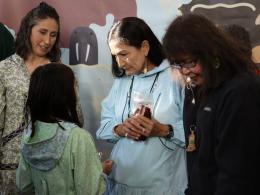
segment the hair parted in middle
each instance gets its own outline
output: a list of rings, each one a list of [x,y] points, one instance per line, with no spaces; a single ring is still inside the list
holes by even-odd
[[[137,17],[125,17],[119,21],[114,24],[111,28],[108,34],[108,43],[112,40],[118,39],[119,40],[123,43],[127,45],[135,47],[139,49],[142,45],[143,41],[146,40],[149,42],[150,48],[147,58],[153,63],[157,66],[159,66],[165,57],[162,47],[161,43],[151,29],[144,20],[141,19]],[[124,76],[124,71],[118,67],[116,60],[114,56],[112,56],[112,72],[114,76],[119,77]]]
[[[53,19],[57,22],[58,26],[58,30],[56,40],[51,50],[47,55],[51,62],[59,62],[60,60],[61,54],[59,42],[60,40],[60,19],[56,9],[44,2],[41,2],[38,6],[29,11],[23,19],[22,19],[15,43],[15,49],[16,53],[22,57],[25,61],[27,59],[32,49],[31,47],[31,43],[30,39],[31,33],[32,28],[41,20],[49,18]]]

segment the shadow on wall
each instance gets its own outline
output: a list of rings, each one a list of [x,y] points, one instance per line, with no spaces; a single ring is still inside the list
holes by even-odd
[[[84,128],[88,130],[91,134],[95,140],[98,151],[103,153],[102,159],[104,159],[109,157],[112,146],[112,144],[107,143],[103,141],[96,140],[96,132],[100,125],[101,107],[101,103],[103,99],[107,96],[113,83],[113,79],[111,71],[111,65],[102,65],[98,64],[91,66],[87,66],[84,64],[75,65],[71,66],[71,67],[74,72],[76,77],[79,84],[79,89],[80,101],[84,117]]]
[[[76,27],[83,26],[88,26],[92,23],[95,23],[99,25],[104,25],[106,15],[109,13],[113,14],[116,19],[131,15],[136,17],[136,0],[129,0],[125,1],[119,0],[108,0],[104,1],[96,0],[79,0],[75,1],[69,0],[64,0],[60,1],[54,0],[44,0],[47,3],[55,7],[59,14],[62,21],[61,24],[61,48],[69,48],[69,37],[72,32]],[[20,25],[21,19],[30,9],[38,4],[43,0],[28,0],[23,1],[11,0],[0,0],[0,21],[5,24],[6,24],[17,32]]]
[[[196,13],[201,14],[206,16],[217,24],[219,25],[230,24],[238,24],[246,29],[250,34],[251,42],[252,44],[253,56],[256,62],[260,63],[260,22],[257,21],[260,15],[260,0],[246,0],[242,1],[236,0],[193,0],[191,3],[181,6],[180,9],[183,14],[193,12],[191,13]]]

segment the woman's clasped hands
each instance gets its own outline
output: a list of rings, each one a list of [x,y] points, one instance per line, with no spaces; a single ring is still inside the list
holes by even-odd
[[[121,137],[126,137],[134,140],[139,141],[143,140],[143,137],[147,138],[152,137],[162,137],[167,135],[169,131],[167,125],[162,124],[155,119],[154,118],[150,119],[144,116],[140,115],[136,115],[127,119],[121,124],[117,125],[114,129],[114,133],[120,136]]]

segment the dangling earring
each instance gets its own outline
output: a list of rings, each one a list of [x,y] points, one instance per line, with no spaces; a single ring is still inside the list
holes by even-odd
[[[220,67],[220,62],[219,58],[216,58],[215,65],[215,69],[219,69]]]
[[[145,59],[143,72],[144,74],[147,73],[148,69],[148,61],[145,55]]]

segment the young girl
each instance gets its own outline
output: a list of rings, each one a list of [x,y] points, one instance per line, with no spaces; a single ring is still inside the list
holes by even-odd
[[[56,194],[69,195],[73,194],[86,195],[102,194],[105,189],[105,183],[102,174],[102,166],[91,136],[87,131],[79,127],[80,123],[76,109],[77,95],[76,95],[74,74],[70,68],[62,64],[50,63],[36,69],[31,76],[27,104],[26,104],[31,118],[31,122],[26,130],[22,140],[22,144],[21,157],[16,177],[17,185],[21,192],[27,194],[33,193],[38,194]]]

